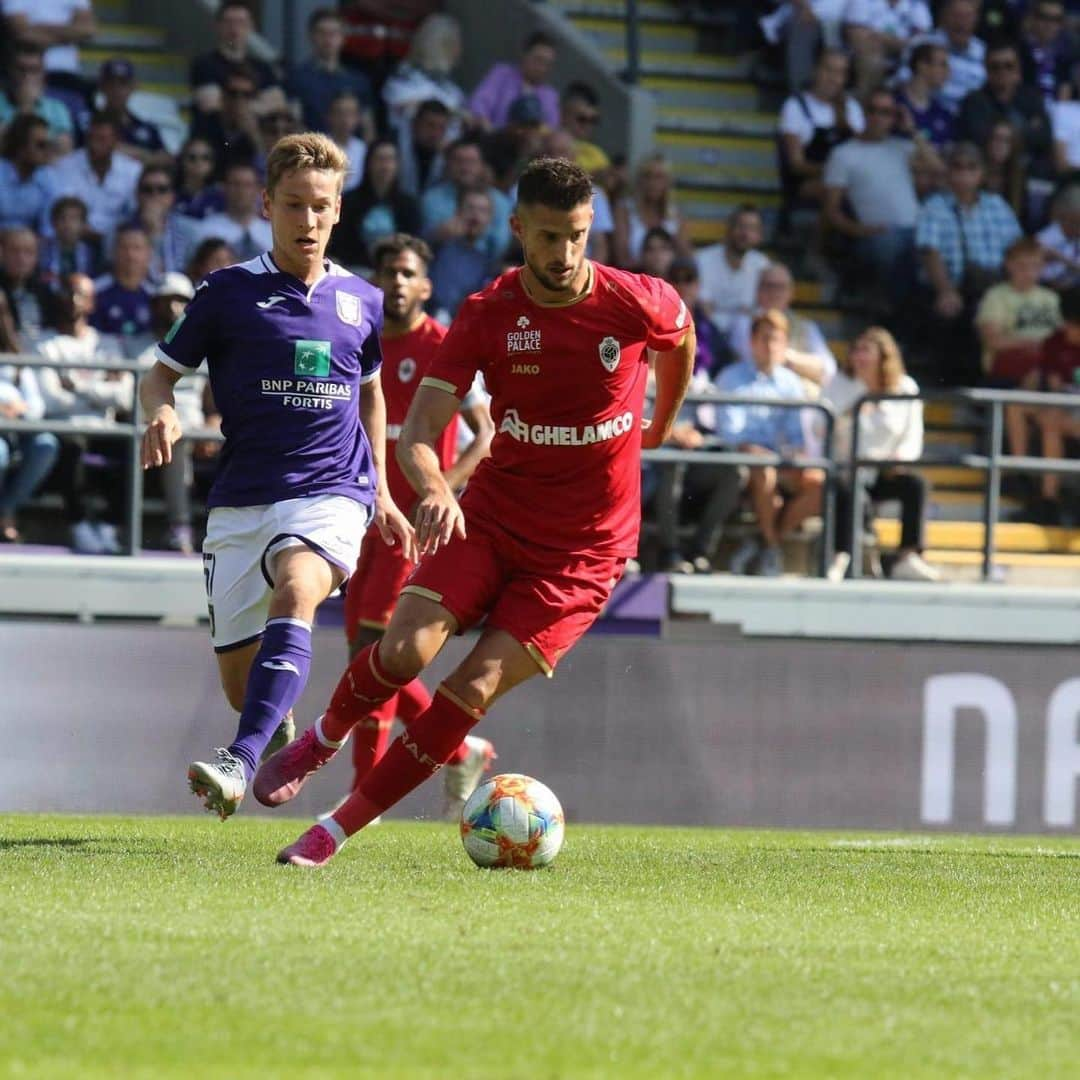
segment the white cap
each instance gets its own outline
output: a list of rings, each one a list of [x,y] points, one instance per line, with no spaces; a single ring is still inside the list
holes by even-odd
[[[175,271],[166,273],[154,292],[155,298],[176,296],[189,300],[193,298],[195,290],[189,278],[185,274]]]

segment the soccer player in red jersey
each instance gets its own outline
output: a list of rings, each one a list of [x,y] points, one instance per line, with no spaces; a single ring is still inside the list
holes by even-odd
[[[373,281],[383,292],[384,325],[381,337],[383,353],[382,385],[386,404],[386,481],[393,500],[407,512],[418,498],[394,457],[394,448],[415,391],[427,373],[447,330],[424,312],[423,306],[433,293],[428,271],[433,256],[425,241],[405,234],[393,234],[375,244]],[[350,578],[345,600],[345,626],[351,657],[383,636],[399,594],[414,566],[400,546],[390,546],[370,533],[364,540],[355,573]],[[361,719],[352,730],[351,743],[354,772],[354,790],[384,753],[395,717],[407,726],[431,706],[431,695],[419,680],[414,680]],[[447,482],[454,492],[462,489],[489,448],[493,430],[486,402],[468,406],[476,436],[457,458],[458,415],[453,417],[435,443],[435,451]],[[459,810],[495,753],[489,740],[467,735],[444,767],[448,810]]]
[[[692,319],[674,289],[657,279],[589,262],[584,255],[593,214],[591,178],[579,167],[562,159],[540,158],[522,173],[512,227],[523,248],[525,266],[509,271],[463,304],[411,406],[397,446],[397,459],[420,498],[415,522],[422,560],[406,585],[382,640],[358,653],[339,683],[317,733],[312,729],[264,763],[266,802],[288,802],[362,717],[410,682],[435,658],[449,637],[488,617],[472,650],[439,687],[431,705],[389,749],[343,805],[278,854],[279,861],[309,867],[327,863],[346,840],[438,770],[498,697],[540,672],[551,676],[559,660],[593,623],[637,546],[640,521],[640,448],[659,447],[667,436],[689,383],[696,346]],[[478,369],[484,373],[498,433],[459,503],[440,467],[436,444]],[[650,354],[656,369],[656,398],[651,423],[642,418]]]

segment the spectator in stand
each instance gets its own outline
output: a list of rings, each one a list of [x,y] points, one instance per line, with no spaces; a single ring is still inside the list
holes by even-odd
[[[1061,319],[1059,294],[1038,283],[1044,268],[1044,255],[1037,239],[1022,236],[1010,246],[1005,258],[1006,280],[991,287],[983,297],[976,313],[976,326],[982,346],[983,371],[993,385],[1009,388],[1021,386],[1037,388],[1042,343],[1060,325]],[[1017,453],[1024,453],[1022,441],[1010,440]]]
[[[925,281],[930,289],[930,339],[936,354],[935,378],[947,385],[972,386],[981,381],[981,370],[972,325],[975,306],[988,286],[1000,277],[1008,247],[1023,234],[1015,214],[1000,196],[981,191],[984,174],[983,158],[977,147],[965,142],[954,146],[948,156],[948,190],[931,196],[921,208],[916,224],[916,244]]]
[[[34,232],[24,227],[15,227],[0,233],[0,290],[3,294],[10,314],[24,347],[31,348],[43,332],[55,326],[56,311],[54,295],[40,275],[38,239]]]
[[[28,43],[44,50],[45,68],[51,79],[81,91],[79,45],[94,37],[98,28],[92,11],[91,0],[1,0],[0,8],[5,20],[5,29],[12,40],[19,44]]]
[[[1044,389],[1057,393],[1080,393],[1080,289],[1072,287],[1061,296],[1062,325],[1043,342],[1040,366]],[[1080,413],[1074,409],[1045,408],[1037,411],[1036,420],[1039,428],[1042,454],[1049,459],[1068,459],[1066,440],[1080,440]],[[1041,478],[1041,504],[1036,506],[1036,519],[1048,524],[1061,523],[1061,479],[1058,474],[1046,473]]]
[[[206,114],[217,112],[224,107],[223,94],[229,75],[240,72],[252,80],[255,93],[279,84],[278,76],[271,65],[255,56],[250,47],[250,39],[255,28],[250,6],[242,0],[222,0],[215,14],[216,49],[197,57],[191,63],[188,84],[192,87],[195,116],[193,130],[199,127]]]
[[[191,523],[191,488],[194,481],[191,440],[183,439],[174,448],[173,459],[159,470],[165,499],[168,528],[168,548],[189,555],[194,551]],[[189,279],[182,273],[173,272],[166,275],[154,292],[151,302],[151,339],[137,357],[140,365],[149,370],[156,361],[156,342],[162,340],[181,317],[187,304],[194,296],[194,289]],[[196,374],[180,381],[174,389],[175,405],[180,422],[185,432],[201,429],[206,425],[203,404],[207,381],[205,374]]]
[[[843,47],[842,31],[849,0],[785,0],[776,10],[761,20],[762,30],[769,44],[783,44],[788,86],[792,92],[800,91],[810,77],[816,57],[822,49],[839,49]]]
[[[933,24],[930,10],[924,0],[849,0],[844,16],[845,35],[854,55],[857,93],[861,100],[879,86],[894,72],[913,38],[931,31]]]
[[[120,222],[131,216],[135,207],[135,189],[142,169],[138,162],[119,151],[119,132],[114,119],[98,112],[92,118],[86,137],[86,146],[61,159],[56,165],[57,191],[58,195],[75,195],[87,204],[89,228],[104,239],[110,237]]]
[[[3,155],[0,159],[0,230],[24,225],[39,234],[45,234],[50,230],[49,210],[55,198],[55,179],[53,171],[47,164],[49,153],[48,129],[45,121],[34,115],[21,115],[8,127],[3,138]]]
[[[367,148],[365,141],[359,134],[361,122],[361,109],[359,99],[350,91],[342,91],[331,100],[327,115],[327,129],[331,137],[346,154],[349,162],[349,168],[344,180],[343,191],[348,192],[358,186],[362,179]]]
[[[921,139],[913,141],[893,136],[898,111],[892,92],[883,88],[873,92],[866,101],[866,125],[861,135],[834,148],[827,160],[824,175],[825,193],[823,211],[827,225],[853,242],[856,267],[860,282],[865,282],[873,299],[886,298],[888,307],[897,308],[906,302],[913,284],[912,263],[915,223],[919,208],[912,172],[912,159],[919,155],[937,157],[930,145]]]
[[[130,99],[135,90],[135,68],[129,59],[116,57],[106,61],[101,65],[99,76],[99,86],[103,103],[101,111],[113,119],[120,134],[120,151],[144,164],[151,163],[166,164],[171,160],[158,127],[150,122],[139,118],[130,109]]]
[[[62,275],[73,273],[82,273],[92,277],[98,276],[102,262],[101,245],[87,231],[87,208],[85,203],[76,196],[64,196],[54,202],[50,211],[51,234],[41,241],[40,266],[43,279],[51,286],[57,284]]]
[[[223,239],[210,237],[198,243],[185,271],[186,274],[196,288],[212,271],[236,264],[239,261],[235,253]]]
[[[60,366],[40,369],[39,378],[48,418],[106,427],[121,416],[131,413],[134,402],[134,380],[131,373],[82,368],[81,364],[122,359],[117,344],[99,334],[89,321],[96,299],[93,282],[83,274],[66,275],[60,282],[58,331],[39,342],[36,352]],[[58,469],[73,549],[80,554],[121,554],[118,527],[121,518],[124,486],[118,475],[125,452],[115,440],[97,440],[87,436],[65,435],[62,439]],[[98,485],[106,503],[104,518],[98,517],[92,496]],[[87,457],[91,452],[106,462],[106,470],[89,468]]]
[[[224,194],[219,184],[214,182],[216,168],[214,148],[209,141],[193,135],[183,144],[178,155],[175,182],[175,211],[187,217],[200,220],[213,213],[220,213],[224,208]]]
[[[860,471],[860,481],[871,504],[896,500],[901,504],[901,541],[889,575],[895,580],[938,582],[942,576],[921,557],[925,546],[925,521],[930,487],[924,474],[899,468],[894,463],[919,460],[923,452],[923,404],[921,400],[887,401],[863,406],[859,413],[859,456],[883,461],[882,468]],[[849,353],[853,376],[837,373],[825,387],[824,397],[836,410],[835,455],[839,463],[850,461],[854,403],[868,393],[919,395],[919,386],[906,372],[900,350],[893,336],[884,328],[872,327],[858,336]],[[827,574],[830,580],[841,581],[850,566],[853,536],[852,477],[844,472],[836,490],[836,554]]]
[[[760,535],[744,542],[734,553],[728,566],[732,573],[745,575],[756,561],[758,574],[775,578],[783,573],[782,539],[820,509],[824,473],[816,469],[778,469],[773,466],[756,466],[749,468],[749,492]],[[788,348],[788,319],[781,311],[769,310],[754,317],[751,327],[752,360],[734,362],[722,370],[715,385],[721,394],[789,400],[803,400],[803,382],[783,361]],[[756,405],[730,405],[720,407],[718,432],[724,443],[753,454],[779,453],[790,459],[802,456],[804,437],[799,410]]]
[[[643,242],[641,258],[637,269],[642,273],[665,280],[676,257],[675,239],[662,227],[654,227],[647,232]]]
[[[980,147],[985,163],[983,190],[1001,196],[1020,220],[1025,217],[1027,206],[1027,189],[1026,160],[1023,150],[1023,135],[1008,120],[1001,120],[992,125],[986,144]]]
[[[797,92],[786,100],[781,110],[779,124],[781,181],[786,203],[790,205],[796,201],[820,202],[824,193],[823,176],[824,164],[832,150],[863,130],[864,124],[863,112],[858,102],[847,94],[846,86],[850,70],[850,60],[842,50],[824,49],[818,59],[809,90]]]
[[[23,540],[17,525],[17,512],[32,496],[51,471],[59,454],[60,444],[56,436],[48,432],[10,432],[0,434],[0,543],[17,543]],[[0,364],[0,418],[30,421],[43,419],[45,408],[34,368]],[[3,351],[8,351],[15,343],[6,342]]]
[[[399,182],[398,152],[395,142],[389,139],[378,139],[370,146],[366,157],[363,178],[361,184],[343,197],[340,221],[331,234],[329,253],[331,257],[351,267],[370,267],[375,243],[382,237],[399,232],[415,235],[420,231],[420,210],[415,198],[403,191]]]
[[[1021,47],[1023,78],[1026,84],[1039,90],[1042,94],[1045,105],[1049,111],[1059,96],[1059,91],[1070,84],[1072,68],[1080,57],[1074,38],[1066,26],[1066,6],[1063,0],[1035,0],[1025,21]]]
[[[722,333],[727,333],[733,318],[739,315],[748,315],[753,311],[760,276],[771,260],[760,250],[764,235],[764,224],[759,210],[753,204],[743,204],[736,207],[727,218],[726,243],[710,245],[697,251],[696,260],[701,275],[700,290],[702,305],[714,326]]]
[[[461,121],[465,108],[465,93],[450,76],[462,56],[462,39],[460,25],[451,15],[435,13],[424,19],[415,33],[406,58],[385,83],[382,90],[390,130],[399,137],[399,148],[405,151],[407,147],[403,141],[413,129],[413,120],[422,104],[433,99],[445,105],[451,124],[443,137],[456,140],[461,131]]]
[[[617,265],[626,267],[634,265],[640,259],[642,242],[648,230],[655,227],[662,227],[674,238],[678,255],[691,256],[693,250],[686,221],[682,218],[675,200],[673,174],[670,164],[662,154],[654,154],[647,157],[637,168],[633,196],[621,201],[614,209],[614,246]]]
[[[523,96],[534,96],[538,101],[544,124],[551,128],[559,126],[560,113],[558,91],[547,82],[556,59],[555,40],[543,31],[535,31],[525,40],[519,62],[515,64],[499,62],[490,69],[473,92],[469,101],[469,109],[482,126],[488,129],[501,128],[506,124],[511,103]]]
[[[260,93],[255,69],[239,66],[226,71],[221,89],[222,106],[212,111],[195,113],[191,128],[191,136],[203,140],[212,146],[216,160],[223,168],[233,162],[254,163],[257,156],[260,140],[259,124],[260,106],[265,99],[273,104],[280,103],[280,94],[272,87]]]
[[[138,225],[129,224],[121,227],[116,233],[112,262],[112,272],[94,282],[96,300],[90,323],[99,332],[118,338],[125,358],[132,359],[141,351],[139,336],[149,331],[151,320],[150,303],[153,295],[149,272],[153,252],[147,233]]]
[[[1019,131],[1029,174],[1043,178],[1053,176],[1053,135],[1041,92],[1036,88],[1024,85],[1021,80],[1020,57],[1017,46],[1010,42],[993,43],[987,50],[985,59],[986,81],[982,87],[969,93],[962,101],[958,117],[957,138],[986,147],[995,122],[1008,122]]]
[[[254,166],[237,162],[226,167],[224,182],[225,209],[221,213],[208,215],[199,224],[191,241],[196,245],[202,240],[211,237],[224,239],[243,262],[249,260],[272,248],[271,224],[262,214],[259,199],[259,178]]]
[[[498,261],[491,253],[489,241],[493,207],[490,188],[480,187],[461,190],[455,215],[461,222],[461,231],[441,243],[432,265],[430,275],[433,288],[433,299],[438,309],[453,317],[464,298],[484,287],[496,272]]]
[[[658,479],[655,506],[660,539],[660,570],[681,573],[709,573],[722,537],[723,526],[738,504],[740,488],[739,469],[733,466],[679,463],[662,469]],[[720,336],[701,307],[698,270],[692,259],[677,259],[671,267],[668,280],[674,286],[693,317],[698,331],[694,368],[690,385],[690,393],[703,393],[708,390],[722,363]],[[716,425],[716,407],[707,405],[685,405],[673,428],[668,444],[680,449],[691,450],[709,447]],[[680,535],[682,518],[691,510],[696,510],[696,526],[689,546],[684,548]]]
[[[374,98],[371,82],[363,72],[341,65],[341,54],[345,39],[343,23],[338,12],[326,6],[312,12],[307,23],[311,55],[293,70],[287,82],[288,95],[301,103],[303,123],[308,129],[331,132],[330,111],[332,103],[343,93],[351,94],[356,101],[358,114],[357,127],[365,141],[370,141],[376,134],[373,114]]]
[[[595,91],[589,84],[574,80],[563,89],[560,105],[560,125],[573,139],[573,159],[595,178],[605,173],[611,163],[605,151],[593,141],[595,130],[600,120],[599,99]]]
[[[511,207],[506,195],[486,183],[486,167],[479,142],[473,137],[464,137],[451,144],[446,151],[446,179],[427,190],[420,201],[422,234],[435,250],[450,240],[461,238],[466,234],[466,224],[461,212],[463,193],[481,186],[489,193],[492,211],[483,241],[483,252],[490,263],[499,260],[510,245],[511,237],[509,222]]]
[[[1060,191],[1053,204],[1052,222],[1038,234],[1038,240],[1043,250],[1045,264],[1041,281],[1059,292],[1070,290],[1080,283],[1080,185],[1070,183]]]
[[[452,115],[446,105],[435,98],[421,103],[411,123],[399,131],[396,143],[398,154],[401,190],[415,198],[442,179],[445,167],[444,151],[451,128]]]
[[[135,216],[127,223],[141,229],[149,240],[151,248],[150,278],[157,281],[168,272],[182,270],[198,224],[192,219],[176,213],[172,169],[163,165],[148,165],[142,172],[136,192],[137,205]]]
[[[941,151],[954,141],[956,117],[944,104],[940,96],[949,76],[948,50],[943,46],[932,42],[924,42],[916,47],[911,54],[911,77],[898,89],[896,97],[899,109],[897,132],[908,137],[920,136]]]
[[[945,0],[939,10],[937,29],[930,34],[913,42],[914,47],[925,42],[941,44],[948,51],[949,77],[939,93],[946,107],[955,114],[965,96],[983,86],[986,76],[985,64],[986,44],[975,34],[979,13],[979,0]]]
[[[7,127],[17,116],[30,115],[38,117],[46,123],[51,144],[49,148],[51,156],[62,155],[70,152],[74,145],[74,125],[71,113],[66,104],[46,90],[44,52],[43,47],[23,41],[15,47],[4,88],[0,93],[0,127]]]

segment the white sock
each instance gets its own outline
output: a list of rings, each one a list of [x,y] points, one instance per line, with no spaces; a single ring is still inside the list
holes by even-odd
[[[330,739],[324,734],[323,727],[323,716],[320,716],[315,723],[314,728],[316,736],[320,743],[325,747],[337,750],[343,746],[348,739],[348,733],[342,741],[334,741]]]

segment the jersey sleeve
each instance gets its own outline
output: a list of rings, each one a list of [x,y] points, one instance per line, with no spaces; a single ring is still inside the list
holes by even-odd
[[[216,311],[221,285],[214,285],[212,277],[201,284],[193,298],[162,340],[155,348],[154,358],[181,375],[194,372],[210,352],[217,325]]]
[[[421,381],[421,386],[431,386],[449,392],[459,399],[463,399],[472,386],[476,373],[485,369],[487,361],[487,344],[481,302],[469,297],[461,306],[447,334],[440,345],[427,373]]]
[[[671,351],[683,341],[692,325],[692,318],[685,304],[674,288],[668,283],[656,278],[641,274],[643,308],[647,319],[646,340],[647,347],[659,352]]]

